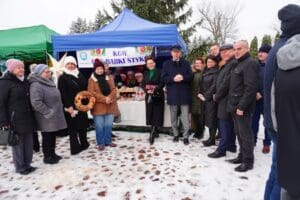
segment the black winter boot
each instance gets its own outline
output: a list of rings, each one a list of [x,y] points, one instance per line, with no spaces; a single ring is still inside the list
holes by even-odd
[[[203,145],[206,146],[210,146],[215,145],[215,141],[216,129],[209,129],[209,139],[204,141],[203,140]]]
[[[154,142],[155,136],[155,128],[153,125],[151,128],[149,139],[150,144],[151,146]]]

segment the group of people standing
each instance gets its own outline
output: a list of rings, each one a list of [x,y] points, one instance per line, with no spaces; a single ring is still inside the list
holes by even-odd
[[[189,113],[191,113],[195,133],[194,137],[199,139],[203,138],[204,132],[204,126],[208,127],[209,133],[209,138],[203,142],[203,146],[208,146],[215,145],[216,136],[217,130],[221,136],[220,142],[216,151],[208,155],[210,158],[219,158],[225,156],[227,151],[236,152],[237,150],[235,142],[236,134],[240,145],[240,151],[237,158],[228,161],[234,164],[241,164],[234,169],[240,172],[244,172],[253,168],[254,158],[253,152],[254,144],[254,137],[251,126],[252,116],[255,109],[256,97],[258,92],[259,74],[259,63],[250,56],[248,42],[241,40],[233,44],[226,44],[219,47],[216,55],[210,54],[204,59],[200,58],[196,58],[192,72],[189,62],[181,58],[181,50],[179,46],[174,46],[171,50],[172,60],[169,60],[164,63],[160,78],[160,82],[155,83],[161,87],[166,86],[167,103],[170,109],[172,131],[174,136],[173,141],[178,143],[179,139],[179,115],[183,129],[183,141],[185,145],[189,145],[190,122],[189,117]],[[151,133],[150,135],[150,143],[153,139]],[[146,101],[147,107],[149,103]]]
[[[91,92],[96,98],[96,102],[94,107],[91,112],[94,118],[97,142],[99,150],[104,150],[105,146],[115,147],[111,139],[111,131],[114,116],[118,114],[118,110],[116,102],[116,94],[113,80],[109,75],[105,74],[104,64],[97,59],[94,64],[94,71],[89,81],[81,74],[77,67],[77,63],[74,57],[68,55],[64,61],[64,69],[63,74],[59,77],[57,86],[52,79],[52,73],[49,67],[44,64],[31,65],[31,72],[27,78],[25,75],[24,63],[17,59],[9,59],[6,63],[7,71],[0,80],[0,87],[3,88],[0,92],[0,126],[9,128],[19,136],[19,143],[12,147],[13,153],[13,159],[16,172],[26,176],[37,169],[31,165],[33,150],[33,141],[39,145],[36,131],[40,131],[42,136],[42,148],[45,164],[56,164],[63,158],[55,153],[56,142],[56,136],[64,132],[64,135],[68,134],[70,139],[70,151],[71,155],[75,155],[84,150],[88,149],[90,145],[87,138],[87,129],[89,125],[88,117],[86,112],[82,112],[76,109],[74,101],[75,97],[79,92],[87,90]]]
[[[190,124],[190,115],[195,138],[200,139],[204,137],[205,126],[209,131],[209,138],[203,142],[203,146],[211,146],[216,144],[216,133],[220,133],[220,141],[216,150],[207,156],[211,158],[225,157],[227,151],[237,152],[236,137],[239,144],[239,152],[237,157],[227,161],[233,164],[239,164],[234,170],[238,172],[245,172],[252,169],[254,164],[254,147],[256,143],[260,117],[264,116],[265,134],[262,153],[269,153],[272,140],[273,150],[271,171],[266,186],[264,199],[280,199],[280,192],[282,199],[300,199],[299,183],[300,177],[299,169],[300,165],[299,159],[299,127],[300,119],[298,114],[300,110],[299,84],[300,15],[300,7],[296,5],[287,5],[278,12],[278,16],[281,21],[282,35],[274,47],[264,45],[259,48],[258,61],[251,57],[247,41],[239,40],[233,44],[213,45],[208,56],[204,59],[199,57],[195,59],[192,68],[188,61],[182,58],[181,47],[176,45],[171,48],[171,55],[172,59],[165,61],[161,70],[156,67],[155,59],[151,57],[146,58],[146,70],[143,75],[141,86],[146,93],[145,101],[146,109],[146,124],[151,126],[149,141],[152,145],[156,137],[159,137],[159,128],[163,126],[165,99],[165,93],[170,112],[170,116],[174,143],[178,142],[181,129],[185,146],[189,144]],[[70,151],[73,156],[90,147],[87,137],[88,120],[87,113],[77,110],[74,103],[75,96],[81,91],[88,90],[96,99],[95,105],[91,111],[96,129],[96,139],[98,148],[101,152],[107,147],[116,147],[111,138],[114,117],[120,114],[117,105],[115,79],[108,73],[104,63],[97,59],[93,63],[93,72],[88,82],[77,68],[77,63],[74,57],[68,55],[64,62],[64,71],[58,80],[57,86],[52,79],[51,71],[47,65],[42,64],[34,65],[29,76],[25,76],[24,62],[16,59],[10,59],[6,61],[7,71],[0,79],[0,127],[10,127],[20,138],[18,145],[12,147],[14,164],[16,172],[25,175],[37,170],[31,165],[33,150],[33,138],[32,133],[38,131],[42,132],[42,146],[45,164],[57,164],[62,157],[55,153],[56,136],[61,132],[68,132],[70,139]]]
[[[159,89],[165,86],[167,101],[170,110],[172,130],[174,143],[179,141],[179,126],[183,126],[183,141],[185,145],[189,145],[189,111],[194,131],[194,138],[203,138],[204,126],[208,127],[210,137],[202,143],[205,146],[215,145],[216,131],[221,135],[220,142],[216,150],[207,155],[211,158],[219,158],[225,156],[227,151],[236,152],[237,148],[235,141],[237,136],[239,147],[238,157],[227,161],[234,164],[239,164],[234,171],[243,172],[253,169],[254,160],[254,147],[257,142],[257,136],[260,119],[263,115],[265,128],[262,153],[270,153],[271,140],[273,144],[272,161],[270,174],[266,183],[264,199],[282,199],[286,200],[295,199],[300,199],[299,180],[299,168],[300,164],[299,153],[299,126],[300,120],[299,116],[300,100],[297,90],[299,83],[299,67],[300,57],[298,53],[300,48],[300,9],[298,5],[290,4],[279,10],[278,17],[281,21],[282,35],[273,48],[268,45],[260,46],[258,54],[258,61],[251,57],[247,41],[241,40],[233,44],[217,45],[212,46],[210,53],[205,59],[199,58],[195,59],[192,72],[189,62],[181,58],[181,51],[179,46],[174,46],[171,50],[172,60],[166,61],[161,72],[160,80],[156,79],[155,83]],[[146,100],[147,114],[147,124],[154,126],[163,124],[152,123],[156,118],[152,116],[155,106],[163,106]],[[150,143],[152,144],[157,133],[157,127],[150,132]],[[156,109],[158,117],[163,110]],[[151,90],[146,93],[151,96]],[[181,122],[177,119],[181,115]]]

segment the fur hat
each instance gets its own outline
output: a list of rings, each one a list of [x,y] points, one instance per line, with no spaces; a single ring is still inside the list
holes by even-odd
[[[77,64],[76,59],[72,56],[67,56],[68,57],[65,57],[64,61],[64,65],[65,67],[68,63],[72,63],[77,66]]]

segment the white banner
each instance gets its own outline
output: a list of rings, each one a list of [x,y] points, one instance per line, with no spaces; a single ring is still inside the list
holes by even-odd
[[[78,63],[79,68],[92,68],[93,66],[93,60],[97,58],[109,64],[110,67],[122,67],[127,66],[144,65],[145,63],[145,57],[151,55],[152,51],[152,47],[148,46],[143,46],[141,47],[136,47],[114,48],[101,48],[89,50],[85,50],[77,51],[77,55]]]

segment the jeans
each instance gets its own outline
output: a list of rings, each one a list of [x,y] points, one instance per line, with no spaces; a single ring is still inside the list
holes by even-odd
[[[180,107],[181,111],[181,120],[184,130],[183,136],[184,138],[188,138],[189,136],[189,124],[190,126],[189,117],[189,105],[169,105],[170,109],[171,121],[172,129],[174,136],[179,136],[178,127],[178,110]]]
[[[264,200],[280,200],[280,196],[281,186],[280,188],[277,172],[277,140],[275,136],[274,138],[274,132],[273,134],[272,130],[266,130],[272,134],[270,134],[273,144],[272,163],[268,179],[266,183],[264,196]]]
[[[221,139],[217,149],[220,152],[226,152],[227,150],[234,151],[237,149],[235,141],[236,141],[236,136],[234,131],[234,127],[232,118],[228,118],[230,119],[219,119],[219,131],[221,135]]]
[[[33,138],[32,133],[18,133],[19,137],[19,144],[15,146],[12,147],[13,156],[13,160],[15,167],[16,172],[21,172],[29,168],[32,161],[33,153]]]
[[[112,143],[111,135],[114,116],[113,114],[105,114],[103,115],[95,115],[93,118],[95,126],[96,134],[97,145],[108,145]]]
[[[257,136],[259,129],[259,123],[261,115],[263,115],[264,110],[263,105],[263,101],[261,100],[259,101],[257,101],[257,102],[254,113],[253,112],[252,125],[252,129],[254,136],[254,144],[256,144],[257,140]],[[271,139],[265,128],[264,136],[265,134],[265,137],[263,141],[263,145],[266,146],[270,146],[271,144]]]

